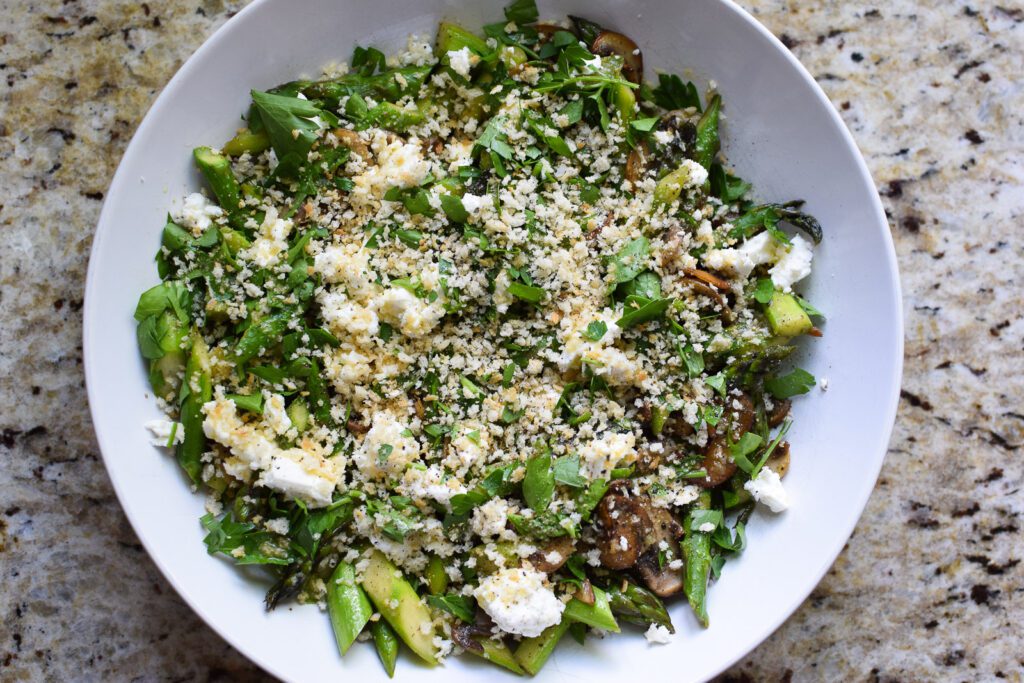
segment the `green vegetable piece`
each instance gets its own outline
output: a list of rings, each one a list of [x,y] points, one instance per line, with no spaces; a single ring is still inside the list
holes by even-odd
[[[636,97],[632,88],[624,84],[619,84],[614,87],[613,94],[616,108],[621,124],[625,129],[633,120],[635,115]]]
[[[238,408],[253,413],[262,414],[264,409],[263,400],[263,395],[259,393],[254,394],[227,394],[226,397],[235,403]]]
[[[373,613],[373,609],[363,589],[356,583],[355,570],[351,564],[340,561],[327,583],[327,607],[339,650],[343,656],[370,620]]]
[[[563,620],[567,619],[573,621],[586,624],[590,626],[617,633],[620,629],[611,609],[607,592],[593,585],[593,590],[595,599],[593,604],[589,605],[575,598],[567,604],[563,614]]]
[[[684,590],[690,605],[702,626],[708,627],[709,623],[706,604],[707,586],[711,568],[711,534],[695,530],[693,524],[695,513],[701,510],[709,510],[711,506],[711,492],[704,491],[694,503],[684,522],[684,537],[681,544],[685,565]]]
[[[442,209],[451,222],[464,223],[469,219],[469,214],[459,197],[453,194],[442,194],[440,198]]]
[[[683,164],[660,179],[656,184],[653,195],[653,203],[655,207],[668,205],[679,198],[683,188],[689,180],[690,176],[690,169],[688,165]]]
[[[625,329],[661,317],[672,303],[675,299],[669,298],[649,300],[642,300],[645,302],[638,308],[628,309],[624,314],[616,323],[620,328]]]
[[[428,563],[426,570],[426,577],[429,591],[431,595],[442,595],[446,592],[448,585],[448,577],[443,560],[438,556],[432,555]]]
[[[444,58],[448,52],[461,50],[464,46],[480,56],[490,52],[485,40],[456,24],[448,22],[439,23],[435,54],[440,58]]]
[[[543,300],[546,294],[543,288],[524,284],[519,282],[513,282],[508,285],[507,290],[509,294],[516,298],[530,303],[537,304]]]
[[[814,327],[810,318],[793,295],[776,291],[772,296],[765,313],[773,333],[778,336],[785,337],[793,337],[808,333]]]
[[[666,627],[670,632],[674,633],[674,628],[669,615],[661,600],[650,591],[628,581],[623,581],[624,588],[616,581],[607,590],[609,605],[612,612],[625,622],[640,625],[647,625],[653,623]]]
[[[377,653],[389,677],[393,679],[399,648],[399,639],[385,619],[380,619],[370,622],[370,629]]]
[[[425,122],[425,116],[422,111],[399,106],[390,102],[381,102],[368,112],[362,123],[366,127],[376,126],[397,132],[406,132],[410,127]]]
[[[668,410],[660,406],[653,406],[651,409],[650,426],[651,432],[656,436],[660,435],[663,430],[670,413]]]
[[[615,283],[625,283],[632,280],[645,270],[650,253],[650,244],[646,237],[639,237],[627,243],[611,260],[611,270]]]
[[[545,511],[551,502],[553,496],[555,480],[551,467],[551,456],[547,454],[541,454],[528,459],[526,466],[526,472],[523,482],[523,496],[530,508],[539,513]]]
[[[470,556],[476,558],[476,563],[475,567],[478,573],[482,575],[491,574],[498,571],[499,567],[495,561],[489,557],[483,546],[474,546],[469,552]],[[516,546],[512,542],[504,541],[500,541],[494,544],[493,552],[502,557],[505,561],[505,566],[510,567],[518,566],[521,562],[516,552]]]
[[[538,636],[531,638],[523,639],[514,654],[515,659],[526,672],[532,675],[536,675],[544,665],[554,650],[557,644],[567,631],[572,622],[564,618],[560,623],[546,629]]]
[[[411,585],[401,574],[397,567],[380,552],[375,550],[371,554],[363,578],[363,588],[376,608],[410,649],[426,663],[434,666],[437,662],[437,651],[433,641],[434,632],[430,611]]]
[[[316,140],[316,131],[320,128],[313,118],[332,118],[312,102],[292,96],[257,91],[253,90],[251,94],[253,102],[253,109],[267,134],[279,161],[277,174],[287,177],[294,176],[307,161],[307,155]],[[250,119],[250,129],[254,122]]]
[[[305,401],[297,399],[290,404],[286,410],[288,416],[296,430],[301,433],[309,426],[310,418],[309,408]]]
[[[246,153],[255,155],[265,150],[270,147],[270,139],[266,132],[262,131],[258,132],[252,132],[249,128],[244,128],[236,133],[234,137],[223,145],[222,152],[227,155],[232,157],[236,157]]]
[[[520,676],[524,674],[524,670],[516,660],[514,654],[505,642],[489,638],[482,638],[476,641],[482,647],[482,652],[478,652],[473,649],[469,649],[469,652],[481,656],[485,659],[514,673]]]
[[[719,123],[721,103],[721,97],[715,93],[697,124],[695,147],[696,151],[695,160],[708,170],[720,148]]]
[[[191,354],[186,366],[184,390],[188,392],[183,399],[181,407],[181,422],[184,433],[183,441],[178,445],[176,455],[178,461],[193,483],[198,486],[201,482],[202,456],[206,450],[207,442],[203,426],[204,416],[201,409],[203,404],[211,400],[212,394],[208,349],[201,335],[196,330],[193,334]]]
[[[816,381],[813,375],[802,369],[797,368],[785,375],[771,378],[765,381],[765,389],[776,398],[783,399],[806,393],[815,386]]]
[[[279,342],[292,316],[292,312],[281,312],[268,317],[248,327],[235,347],[236,362],[240,364],[247,362],[254,357],[271,348]]]
[[[193,154],[196,165],[211,188],[220,205],[228,215],[232,223],[240,228],[244,223],[244,218],[240,212],[241,192],[239,184],[235,177],[228,157],[215,151],[208,147],[198,147],[193,150]]]

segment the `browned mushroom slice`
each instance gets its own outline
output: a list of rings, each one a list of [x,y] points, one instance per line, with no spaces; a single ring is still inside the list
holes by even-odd
[[[732,432],[732,437],[735,442],[752,428],[755,417],[755,411],[753,403],[747,394],[742,392],[737,395],[730,394],[726,400],[724,417]]]
[[[702,466],[706,473],[706,477],[693,480],[695,484],[704,488],[713,488],[719,486],[729,480],[738,469],[730,454],[726,440],[723,436],[714,436],[704,448]]]
[[[633,148],[627,158],[624,175],[626,180],[635,185],[642,177],[646,169],[649,150],[646,141],[641,141],[637,146]]]
[[[662,429],[662,433],[675,439],[683,439],[692,435],[695,431],[693,426],[687,422],[679,412],[674,412],[669,414],[665,421]]]
[[[536,570],[548,573],[554,572],[562,566],[574,552],[574,541],[569,535],[549,540],[527,558]]]
[[[765,464],[766,467],[769,467],[781,477],[784,477],[790,466],[790,447],[788,442],[780,442],[776,447]]]
[[[346,427],[350,434],[356,436],[360,436],[366,433],[369,429],[369,425],[362,421],[360,416],[352,414],[347,421]]]
[[[771,427],[777,427],[782,423],[789,413],[791,406],[791,401],[788,399],[775,399],[772,409],[768,416],[768,425]]]
[[[338,140],[340,145],[350,150],[364,161],[368,161],[370,157],[370,152],[368,146],[355,131],[343,128],[337,128],[332,132]]]
[[[482,645],[478,642],[474,636],[484,635],[484,632],[476,625],[460,622],[451,629],[452,639],[455,643],[464,649],[479,654],[483,654],[484,650]]]
[[[723,291],[730,291],[731,285],[726,281],[706,271],[692,268],[684,268],[683,271],[687,276],[691,277],[713,286]]]
[[[628,37],[620,33],[604,30],[597,35],[589,48],[594,55],[605,56],[617,55],[623,59],[622,75],[628,80],[639,85],[643,77],[643,61],[642,54],[637,44]]]
[[[667,597],[683,591],[684,573],[683,567],[671,568],[671,561],[682,557],[678,541],[683,534],[683,527],[668,510],[651,506],[647,510],[652,522],[650,530],[645,538],[645,549],[636,566],[637,571],[649,589],[660,597]]]
[[[605,567],[615,570],[627,569],[635,564],[643,547],[644,538],[650,528],[651,522],[643,505],[635,498],[626,495],[620,486],[605,495],[597,509],[597,514],[603,531],[597,545],[601,562]]]
[[[683,278],[693,291],[710,299],[715,302],[717,308],[721,313],[724,321],[728,323],[731,322],[733,317],[732,312],[725,298],[712,286],[706,283],[701,280],[689,277]]]
[[[594,592],[593,587],[589,579],[585,579],[575,594],[574,597],[587,605],[593,605],[596,600],[596,596]]]

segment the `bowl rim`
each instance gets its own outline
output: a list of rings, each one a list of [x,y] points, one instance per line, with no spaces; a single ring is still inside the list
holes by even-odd
[[[204,606],[191,599],[177,576],[156,554],[152,537],[140,532],[142,523],[135,511],[126,505],[126,484],[105,455],[113,447],[111,435],[104,436],[96,426],[99,379],[94,375],[94,364],[89,361],[93,344],[101,343],[97,336],[102,315],[97,295],[96,256],[105,247],[104,226],[108,223],[121,194],[128,190],[126,161],[136,155],[139,138],[155,124],[151,114],[173,98],[180,85],[187,80],[213,45],[232,32],[244,30],[249,17],[276,0],[254,0],[214,31],[183,63],[150,105],[122,155],[103,202],[90,251],[83,302],[83,360],[90,415],[103,461],[118,501],[133,530],[152,561],[177,594],[203,622],[242,655],[268,673],[285,681],[287,675],[247,646],[230,631],[220,627]],[[779,39],[752,15],[733,0],[714,0],[756,31],[774,47],[810,88],[819,104],[827,109],[832,126],[836,129],[848,155],[852,156],[861,180],[872,188],[870,209],[883,237],[883,255],[893,303],[896,355],[888,393],[885,427],[879,434],[881,452],[874,454],[874,473],[855,496],[857,515],[833,533],[823,564],[814,571],[815,581],[794,592],[794,600],[770,619],[768,628],[759,639],[733,652],[723,661],[718,673],[726,670],[758,647],[787,620],[791,617],[817,586],[841,553],[862,516],[881,470],[895,424],[904,364],[903,308],[902,291],[894,243],[877,189],[866,162],[851,133],[831,101],[807,69]]]

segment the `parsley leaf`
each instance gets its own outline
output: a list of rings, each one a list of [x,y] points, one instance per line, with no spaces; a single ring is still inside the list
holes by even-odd
[[[540,16],[536,5],[535,0],[516,0],[503,9],[506,19],[519,25],[530,24],[536,22]]]
[[[775,291],[774,283],[768,278],[760,278],[757,281],[752,293],[753,298],[760,303],[766,305],[770,302]]]
[[[653,94],[656,104],[665,109],[669,110],[684,109],[692,106],[701,112],[700,98],[696,86],[691,82],[683,82],[680,76],[662,73],[659,77],[659,85],[654,89]]]
[[[313,119],[318,117],[322,119],[333,118],[310,101],[293,97],[253,90],[251,93],[254,109],[268,134],[279,163],[276,174],[287,176],[294,175],[302,165],[306,163],[308,153],[314,144],[319,126]]]
[[[570,487],[579,488],[584,486],[586,482],[580,472],[580,457],[574,454],[558,457],[553,464],[553,475],[556,482]]]
[[[646,237],[639,237],[629,242],[620,249],[611,259],[611,270],[616,284],[623,283],[634,279],[645,269],[650,253],[650,244]]]
[[[522,484],[524,498],[530,508],[539,513],[547,509],[551,502],[553,496],[555,479],[551,467],[551,457],[549,453],[536,455],[528,460],[526,466],[526,472]]]
[[[766,390],[775,397],[781,399],[789,398],[796,395],[807,393],[816,383],[815,377],[803,369],[797,368],[789,373],[766,380],[764,384]]]
[[[442,596],[434,595],[426,595],[426,601],[433,607],[448,612],[463,621],[469,623],[473,623],[475,615],[475,601],[473,597],[460,595],[456,593],[451,593]]]
[[[639,307],[627,311],[616,323],[620,328],[625,329],[661,317],[672,303],[675,299],[669,298],[651,300],[643,299],[639,297],[630,297],[626,302],[639,303]]]
[[[587,339],[595,342],[600,340],[604,336],[607,331],[607,324],[601,320],[590,322],[583,336]]]

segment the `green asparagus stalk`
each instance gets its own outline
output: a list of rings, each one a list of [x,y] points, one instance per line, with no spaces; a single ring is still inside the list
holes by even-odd
[[[707,627],[709,623],[706,605],[706,594],[711,565],[711,534],[693,529],[693,511],[710,509],[710,492],[705,491],[701,493],[684,522],[684,538],[681,545],[686,566],[684,584],[685,593],[692,608],[702,626]]]
[[[340,561],[327,583],[327,606],[339,650],[343,656],[372,617],[373,610],[368,598],[361,587],[356,583],[355,570],[351,564]]]

